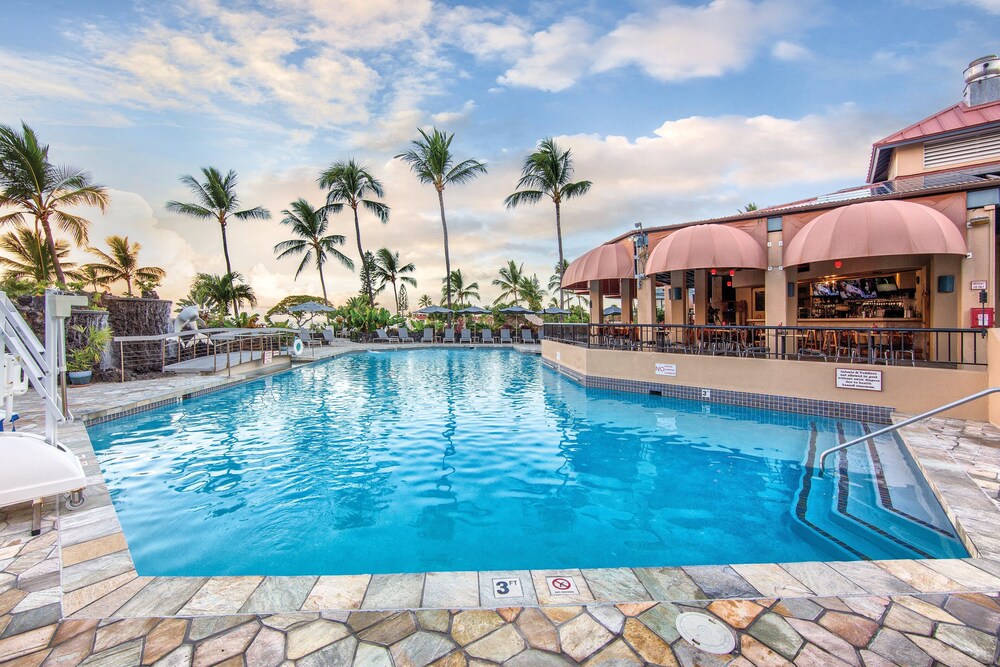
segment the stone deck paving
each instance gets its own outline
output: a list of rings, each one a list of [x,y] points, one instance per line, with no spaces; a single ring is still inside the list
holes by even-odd
[[[42,536],[29,537],[27,507],[12,508],[0,516],[0,664],[29,665],[515,665],[933,665],[999,664],[997,642],[1000,631],[1000,561],[978,558],[962,560],[740,565],[703,568],[657,568],[574,571],[582,592],[578,598],[550,598],[544,584],[545,572],[521,573],[531,592],[510,607],[498,607],[481,573],[317,577],[149,578],[136,575],[97,466],[92,469],[90,499],[84,511],[66,513],[48,504]],[[993,519],[992,525],[974,527],[975,537],[992,556],[1000,469],[1000,432],[988,425],[940,419],[907,434],[930,480],[969,501],[957,510],[957,522]],[[73,389],[69,398],[78,415],[95,417],[201,391],[243,378],[184,377]],[[736,652],[726,656],[706,655],[677,635],[673,621],[682,611],[703,611],[724,621],[738,637]],[[84,454],[90,444],[80,423],[61,431],[70,446]],[[28,431],[38,412],[27,399],[17,403]],[[316,611],[267,612],[310,606]],[[324,350],[321,357],[347,350]]]

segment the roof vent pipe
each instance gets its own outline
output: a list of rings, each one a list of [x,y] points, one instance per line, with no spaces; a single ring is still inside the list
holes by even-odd
[[[964,99],[967,106],[972,107],[992,102],[1000,101],[1000,58],[996,55],[989,55],[972,61],[965,71],[964,76],[965,86]]]

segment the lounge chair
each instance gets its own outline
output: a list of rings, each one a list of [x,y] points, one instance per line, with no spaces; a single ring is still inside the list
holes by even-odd
[[[327,328],[322,329],[321,333],[323,338],[328,345],[334,344],[335,340],[335,331],[331,328],[327,327]]]
[[[496,342],[492,335],[491,329],[486,328],[481,331],[481,339],[482,343],[486,344],[487,343],[491,344],[495,344]]]
[[[472,344],[471,330],[466,328],[461,331],[460,338],[460,343],[467,343]]]
[[[544,328],[540,327],[538,331],[538,333],[536,339],[539,344],[544,340]]]
[[[305,328],[299,328],[299,337],[305,346],[319,346],[323,344],[322,338],[316,339],[309,330]]]
[[[511,337],[511,333],[510,329],[506,328],[500,328],[500,344],[508,343],[513,344],[513,341]]]
[[[401,325],[398,329],[398,335],[400,342],[405,343],[414,343],[417,341],[412,337],[410,336],[406,327]]]
[[[527,344],[535,343],[536,342],[533,337],[531,329],[526,328],[521,330],[521,337],[522,343]]]
[[[350,333],[347,327],[346,326],[341,328],[340,337],[347,339],[350,338]]]
[[[424,328],[422,338],[420,342],[425,343],[433,343],[434,341],[433,328]]]
[[[400,342],[399,337],[395,336],[390,336],[386,333],[385,329],[380,328],[376,330],[376,337],[372,342],[383,342],[387,343],[396,342]]]
[[[456,341],[454,333],[454,329],[450,328],[446,328],[442,337],[442,343],[455,343]]]

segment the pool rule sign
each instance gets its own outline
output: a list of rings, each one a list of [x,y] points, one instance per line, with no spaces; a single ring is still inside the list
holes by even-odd
[[[842,368],[836,368],[836,384],[837,388],[842,388],[872,391],[882,391],[882,371],[865,370]]]

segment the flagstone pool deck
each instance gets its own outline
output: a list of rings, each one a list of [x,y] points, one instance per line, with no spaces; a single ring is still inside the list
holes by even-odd
[[[244,377],[179,376],[119,384],[103,384],[70,390],[69,402],[79,420],[60,429],[60,439],[83,458],[89,481],[87,505],[73,512],[48,502],[41,535],[31,538],[29,506],[11,507],[0,513],[0,665],[42,665],[542,665],[997,665],[1000,617],[1000,431],[988,424],[938,419],[905,430],[905,440],[973,556],[967,559],[870,561],[516,572],[479,572],[301,577],[146,577],[137,575],[84,426],[86,420],[108,419],[242,381]],[[726,656],[708,655],[678,636],[673,620],[684,611],[708,612],[728,625],[737,637],[737,650]],[[40,403],[27,395],[16,403],[25,431],[40,427]],[[493,580],[518,578],[522,596],[497,598]],[[314,351],[319,358],[364,348],[346,344]],[[576,592],[561,593],[551,583],[555,576],[571,583]]]

